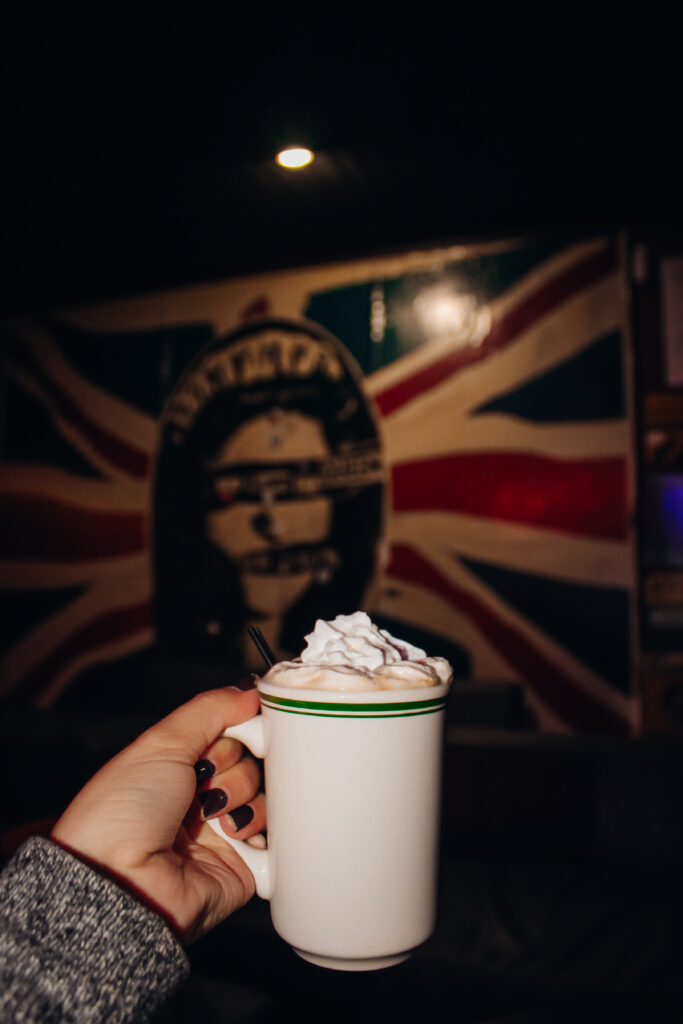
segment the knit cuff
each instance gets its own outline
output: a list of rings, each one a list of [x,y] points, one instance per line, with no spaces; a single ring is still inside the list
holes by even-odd
[[[0,876],[0,1009],[22,1008],[22,1020],[63,1020],[123,1022],[145,1020],[158,1008],[190,970],[184,951],[160,916],[138,902],[125,891],[52,842],[36,836],[24,842]]]

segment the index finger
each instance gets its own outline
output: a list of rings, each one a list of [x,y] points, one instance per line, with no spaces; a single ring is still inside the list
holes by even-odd
[[[255,716],[259,709],[258,691],[254,689],[244,691],[229,687],[202,692],[171,713],[140,736],[137,742],[141,752],[149,750],[155,754],[162,750],[166,756],[171,755],[192,766],[202,754],[228,726],[239,724]]]

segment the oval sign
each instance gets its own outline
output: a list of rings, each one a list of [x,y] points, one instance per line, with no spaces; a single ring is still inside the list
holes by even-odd
[[[188,367],[164,407],[154,484],[153,547],[157,633],[162,652],[202,661],[235,658],[260,670],[264,665],[245,637],[248,623],[257,623],[279,658],[297,654],[317,618],[329,618],[363,607],[376,575],[386,515],[386,474],[376,413],[362,386],[362,375],[355,361],[341,342],[320,326],[305,320],[269,319],[255,320],[211,342]]]

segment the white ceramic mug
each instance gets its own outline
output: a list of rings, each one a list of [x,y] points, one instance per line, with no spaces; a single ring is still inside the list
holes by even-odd
[[[269,901],[275,931],[303,958],[317,965],[344,970],[371,970],[399,963],[431,935],[435,922],[444,713],[449,686],[365,692],[341,692],[283,687],[259,680],[262,714],[223,733],[242,741],[255,756],[265,759],[268,850],[260,850],[225,835],[218,818],[208,821],[215,832],[237,849],[254,876],[258,895]]]

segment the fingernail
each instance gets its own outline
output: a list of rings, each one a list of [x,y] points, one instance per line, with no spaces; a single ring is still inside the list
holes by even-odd
[[[202,816],[206,818],[220,811],[227,805],[228,799],[227,793],[223,790],[219,788],[215,788],[204,791],[198,795],[202,810]]]
[[[198,782],[202,782],[212,777],[215,772],[215,765],[207,759],[201,759],[194,765],[194,769]]]
[[[252,820],[254,816],[254,811],[249,805],[244,805],[235,809],[225,816],[227,823],[237,831],[247,826]]]
[[[243,691],[252,689],[256,686],[257,678],[258,678],[255,674],[251,673],[230,685],[230,688],[234,688]]]

